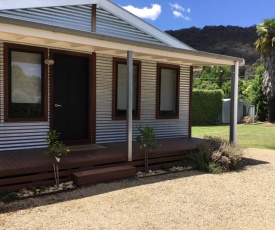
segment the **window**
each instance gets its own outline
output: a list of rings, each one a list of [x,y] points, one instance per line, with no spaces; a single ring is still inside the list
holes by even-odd
[[[180,67],[178,66],[163,64],[158,64],[157,69],[157,106],[156,117],[157,119],[161,119],[178,118],[179,116],[179,91]]]
[[[127,63],[126,59],[114,58],[113,61],[113,119],[126,119],[127,109]],[[132,109],[134,119],[139,119],[140,111],[139,104],[140,106],[140,83],[141,65],[140,61],[134,61],[133,64],[133,111]]]
[[[46,120],[47,106],[46,108],[47,101],[46,92],[47,94],[46,85],[46,74],[47,68],[44,68],[44,61],[46,58],[46,50],[42,48],[28,47],[19,45],[5,44],[5,96],[6,100],[5,107],[5,121],[23,121],[42,120]]]

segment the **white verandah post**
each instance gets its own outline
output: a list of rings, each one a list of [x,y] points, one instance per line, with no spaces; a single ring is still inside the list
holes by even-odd
[[[133,52],[131,51],[127,51],[127,134],[128,152],[128,161],[132,161],[132,111],[133,103],[132,105],[133,91]]]
[[[239,62],[235,62],[235,66],[234,70],[235,70],[234,76],[232,73],[231,84],[231,95],[230,114],[230,142],[234,144],[238,143],[237,142],[237,123],[238,105],[238,88],[239,70]]]

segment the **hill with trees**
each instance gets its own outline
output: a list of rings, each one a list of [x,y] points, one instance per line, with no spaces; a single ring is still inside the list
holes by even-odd
[[[205,26],[203,29],[194,27],[183,29],[177,30],[173,30],[165,31],[169,34],[188,45],[197,50],[202,51],[220,54],[224,55],[244,58],[246,62],[246,66],[241,69],[240,75],[244,76],[246,70],[251,68],[254,63],[260,58],[260,53],[257,51],[255,49],[254,43],[258,38],[256,31],[256,26],[251,26],[246,28],[235,26]]]

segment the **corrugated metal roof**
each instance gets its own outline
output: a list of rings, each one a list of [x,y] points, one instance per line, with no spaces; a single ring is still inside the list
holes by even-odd
[[[0,16],[15,19],[25,20],[26,21],[39,23],[82,31],[88,32],[92,32],[92,5],[76,5],[74,6],[58,6],[54,7],[34,8],[16,9],[8,10],[4,10],[0,11]],[[120,18],[114,15],[103,9],[98,8],[96,16],[96,33],[101,34],[137,41],[161,45],[166,45],[164,43],[132,25],[124,21]]]

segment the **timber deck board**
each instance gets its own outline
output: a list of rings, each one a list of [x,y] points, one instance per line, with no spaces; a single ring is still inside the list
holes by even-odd
[[[118,143],[113,143],[101,144],[104,148],[86,150],[74,151],[70,152],[67,156],[62,156],[59,166],[59,170],[67,170],[69,177],[70,171],[75,172],[84,168],[88,168],[112,167],[116,165],[120,165],[129,163],[134,166],[137,166],[140,170],[144,162],[144,153],[139,149],[139,145],[133,141],[133,161],[128,163],[127,142],[120,142]],[[44,149],[27,149],[24,150],[0,151],[0,190],[2,185],[6,180],[8,178],[23,176],[30,176],[36,174],[41,174],[41,179],[43,179],[45,174],[53,172],[53,161],[55,160],[48,157],[43,154]],[[149,154],[149,163],[155,164],[156,163],[164,163],[184,159],[184,155],[190,150],[195,149],[200,140],[196,138],[172,138],[168,139],[161,139],[156,141],[157,147],[156,151]]]
[[[134,176],[136,172],[136,168],[130,165],[119,165],[121,166],[116,166],[105,168],[96,169],[83,171],[73,173],[72,176],[73,180],[77,185],[81,185],[94,183],[116,179],[127,177]]]

